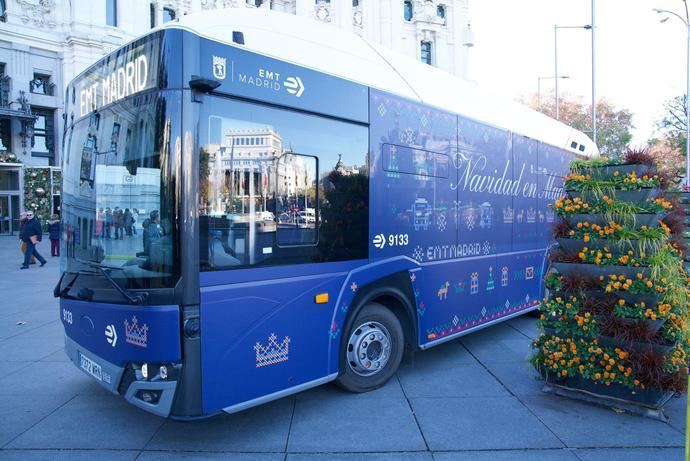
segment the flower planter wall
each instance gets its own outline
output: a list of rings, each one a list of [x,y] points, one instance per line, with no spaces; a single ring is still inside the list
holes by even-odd
[[[542,314],[538,323],[543,332],[533,345],[535,352],[532,361],[551,388],[564,395],[633,411],[638,407],[658,410],[663,417],[662,407],[672,394],[685,390],[689,336],[686,324],[689,296],[681,251],[673,246],[674,236],[665,221],[668,216],[678,212],[665,197],[656,196],[663,192],[660,179],[648,164],[616,164],[598,160],[574,162],[565,183],[567,196],[556,201],[553,206],[560,219],[555,231],[557,245],[550,252],[551,265],[545,281],[548,295],[540,309]]]

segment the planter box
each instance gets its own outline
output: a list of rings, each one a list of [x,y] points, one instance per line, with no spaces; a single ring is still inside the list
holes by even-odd
[[[627,304],[634,305],[644,302],[646,307],[656,307],[663,297],[663,294],[635,294],[624,291],[618,291],[606,292],[600,289],[592,289],[590,290],[578,290],[575,294],[578,293],[588,298],[614,298],[615,300],[624,299]],[[563,297],[567,294],[573,294],[572,292],[557,291],[553,291],[554,295]]]
[[[599,179],[609,179],[614,177],[614,172],[618,171],[620,176],[624,176],[633,172],[635,172],[638,177],[642,177],[646,174],[653,176],[656,172],[655,166],[651,166],[639,164],[623,164],[619,165],[612,165],[590,168],[577,168],[578,173],[592,176],[592,178]]]
[[[658,227],[660,220],[667,216],[667,213],[640,213],[628,216],[614,215],[608,216],[604,214],[576,214],[563,218],[569,225],[574,226],[580,223],[588,222],[592,224],[603,226],[609,225],[610,220],[622,225],[634,226],[637,229],[642,226],[653,227]]]
[[[559,262],[552,262],[551,267],[555,269],[562,275],[575,275],[595,277],[603,276],[607,277],[611,275],[623,275],[629,278],[635,278],[637,273],[642,273],[643,277],[651,277],[651,267],[645,267],[610,266],[604,266],[592,264],[569,263]]]
[[[546,380],[547,384],[569,390],[585,393],[592,397],[601,399],[601,404],[610,405],[614,405],[619,402],[625,404],[630,404],[660,410],[675,393],[672,391],[653,389],[631,389],[619,384],[612,384],[608,386],[581,377],[577,377],[562,379],[556,379],[547,373]]]
[[[627,352],[652,352],[661,355],[667,355],[676,345],[672,343],[652,343],[633,341],[626,341],[617,339],[613,337],[599,335],[596,337],[598,346],[610,348],[619,348]],[[550,327],[542,329],[545,335],[564,338],[569,337],[572,339],[580,339],[592,342],[593,338],[579,335],[571,335],[558,333],[557,329]]]
[[[641,325],[652,334],[656,334],[662,327],[666,320],[664,319],[651,320],[649,319],[640,319],[620,317],[611,317],[630,327]],[[596,315],[595,318],[599,324],[603,323],[608,317]]]
[[[579,251],[585,246],[590,249],[603,250],[607,248],[613,253],[626,253],[630,250],[637,252],[642,244],[642,250],[650,253],[652,249],[650,245],[646,244],[643,245],[640,240],[635,239],[627,241],[623,241],[611,239],[591,239],[589,242],[585,243],[583,239],[561,238],[557,238],[556,241],[566,252]]]
[[[652,352],[656,354],[663,355],[667,355],[676,344],[651,343],[632,341],[625,341],[616,339],[616,338],[600,335],[598,338],[598,344],[603,347],[619,348],[628,352]]]
[[[655,307],[660,302],[663,297],[663,294],[635,294],[624,291],[613,291],[606,294],[614,296],[618,299],[624,299],[627,303],[632,305],[639,304],[644,302],[645,306],[650,307]]]
[[[647,189],[631,190],[611,190],[604,193],[603,195],[607,195],[616,200],[627,202],[640,203],[645,202],[657,194],[658,189],[654,188],[645,188]],[[592,191],[585,191],[581,192],[568,190],[567,193],[572,198],[580,198],[585,201],[588,202],[598,199]]]
[[[667,191],[664,193],[668,196],[672,196],[678,199],[681,204],[690,204],[690,192],[672,191]]]
[[[580,251],[586,246],[592,249],[603,249],[607,244],[600,240],[590,240],[589,242],[585,243],[583,239],[557,238],[556,241],[561,248],[567,252]]]

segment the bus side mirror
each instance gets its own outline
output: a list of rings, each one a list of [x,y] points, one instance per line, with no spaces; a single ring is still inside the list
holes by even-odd
[[[193,97],[193,102],[201,102],[202,95],[210,93],[222,84],[216,80],[194,75],[193,75],[189,83],[190,88],[192,89]]]

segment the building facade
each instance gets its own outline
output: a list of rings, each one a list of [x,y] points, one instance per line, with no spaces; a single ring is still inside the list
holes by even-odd
[[[107,53],[153,28],[184,15],[204,10],[226,8],[265,8],[312,18],[355,33],[367,39],[440,68],[462,78],[466,76],[469,49],[473,44],[467,0],[94,0],[0,0],[0,233],[17,232],[19,211],[33,208],[40,217],[59,211],[61,140],[63,125],[64,89],[70,80]]]

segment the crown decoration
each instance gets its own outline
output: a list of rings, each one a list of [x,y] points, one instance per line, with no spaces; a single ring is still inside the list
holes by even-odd
[[[286,335],[280,344],[277,343],[277,336],[273,332],[268,339],[268,346],[263,346],[259,341],[255,344],[254,349],[256,353],[256,368],[274,364],[281,362],[288,361],[289,357],[289,344],[291,339]]]
[[[546,212],[546,222],[549,223],[553,223],[555,219],[555,215],[553,210],[549,209],[547,209]]]
[[[138,325],[138,319],[134,316],[133,316],[131,324],[125,318],[124,322],[126,338],[125,337],[126,342],[140,347],[147,348],[147,339],[148,327],[146,323],[141,326]]]
[[[530,208],[531,209],[527,210],[527,223],[535,223],[536,221],[536,212],[534,209]]]
[[[514,212],[513,208],[509,207],[507,208],[503,208],[503,219],[504,223],[511,223],[512,225],[514,218]]]

